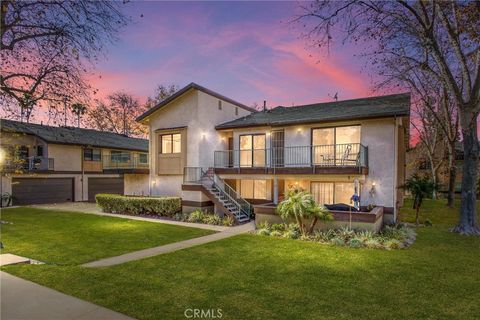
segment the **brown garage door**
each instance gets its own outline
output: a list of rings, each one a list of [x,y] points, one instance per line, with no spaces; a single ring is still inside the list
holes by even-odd
[[[124,195],[124,182],[123,177],[119,178],[88,178],[88,202],[95,202],[95,195],[101,193],[119,194]]]
[[[16,205],[39,204],[69,202],[74,201],[73,186],[73,178],[12,178],[12,194],[14,198],[13,203]]]

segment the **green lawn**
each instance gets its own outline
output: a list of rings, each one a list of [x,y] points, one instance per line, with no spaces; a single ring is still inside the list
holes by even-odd
[[[433,227],[419,228],[417,240],[409,249],[387,251],[367,249],[354,249],[329,246],[295,240],[249,235],[243,235],[204,245],[113,267],[94,269],[71,266],[62,267],[30,265],[5,267],[5,271],[141,319],[184,319],[185,308],[221,308],[224,319],[478,319],[480,312],[480,238],[462,236],[448,232],[448,228],[456,219],[456,210],[446,210],[443,205],[428,200],[425,204],[425,213],[434,223]],[[405,209],[402,216],[411,220],[411,209]]]
[[[70,212],[53,211],[23,207],[19,208],[3,210],[1,214],[1,220],[11,222],[11,224],[2,224],[0,238],[4,246],[2,253],[12,253],[53,264],[60,264],[75,265],[125,253],[201,236],[213,233],[212,231],[207,230],[117,218]]]

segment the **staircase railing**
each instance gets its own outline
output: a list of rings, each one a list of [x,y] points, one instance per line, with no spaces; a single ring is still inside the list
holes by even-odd
[[[208,174],[208,169],[204,170],[203,168],[199,167],[184,167],[184,175],[183,179],[184,183],[202,183],[202,178],[208,178],[212,182],[212,186],[220,192],[220,195],[229,200],[236,206],[239,211],[243,213],[249,217],[251,217],[253,212],[251,204],[240,196],[234,189],[224,182],[221,178],[216,175],[210,176]],[[220,185],[217,181],[223,182]]]

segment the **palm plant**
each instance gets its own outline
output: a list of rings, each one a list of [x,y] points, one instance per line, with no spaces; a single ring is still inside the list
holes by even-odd
[[[317,221],[325,221],[333,219],[330,213],[325,207],[317,205],[311,195],[303,191],[294,190],[288,193],[286,199],[279,204],[277,208],[277,211],[284,220],[291,218],[295,219],[303,235],[305,235],[312,232]],[[308,218],[313,218],[309,228],[308,229],[302,220]]]
[[[413,174],[406,182],[404,188],[411,192],[414,200],[413,203],[413,207],[416,211],[416,215],[415,222],[418,226],[419,222],[419,214],[420,208],[425,197],[431,196],[436,189],[436,185],[427,177],[421,177],[417,174]]]

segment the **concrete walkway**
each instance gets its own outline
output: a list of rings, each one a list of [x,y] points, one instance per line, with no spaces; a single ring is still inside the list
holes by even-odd
[[[94,319],[109,320],[127,320],[132,318],[122,314],[79,299],[22,279],[0,271],[0,279],[1,287],[0,291],[1,299],[1,308],[0,319],[5,320],[88,320]]]
[[[229,228],[228,230],[218,233],[174,243],[137,251],[114,257],[99,260],[84,264],[85,267],[105,267],[120,264],[131,261],[138,260],[162,254],[187,248],[196,246],[226,238],[251,231],[255,229],[255,222],[251,222],[246,224]]]
[[[31,259],[20,256],[8,253],[6,254],[0,254],[0,266],[4,266],[14,264],[29,264]]]
[[[30,207],[42,209],[65,211],[93,214],[102,216],[106,216],[118,218],[159,223],[182,226],[203,229],[217,231],[224,231],[230,229],[231,227],[209,225],[205,224],[184,222],[172,220],[150,218],[146,217],[125,215],[117,214],[106,213],[102,212],[100,208],[94,203],[82,202],[67,202],[69,203],[47,204],[31,205]]]

